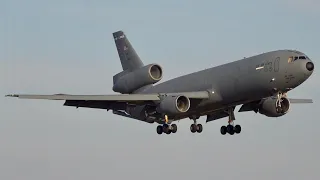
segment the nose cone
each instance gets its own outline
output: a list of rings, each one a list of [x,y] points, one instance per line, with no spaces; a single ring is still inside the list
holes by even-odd
[[[315,66],[313,62],[309,60],[307,61],[299,61],[301,62],[300,67],[303,69],[301,69],[304,75],[304,79],[305,79],[309,78],[312,74],[314,70],[315,67],[313,66]]]
[[[307,62],[306,65],[306,69],[311,72],[314,70],[314,64],[311,62]]]

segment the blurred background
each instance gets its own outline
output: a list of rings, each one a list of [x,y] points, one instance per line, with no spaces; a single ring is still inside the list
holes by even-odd
[[[141,0],[131,1],[95,0],[91,1],[75,0],[31,0],[27,1],[11,0],[0,1],[0,161],[0,179],[76,179],[176,179],[261,179],[318,179],[319,145],[319,127],[318,114],[320,97],[318,88],[320,84],[317,67],[320,57],[319,45],[320,37],[319,11],[320,1],[305,0],[233,1],[213,1],[170,0],[154,1]],[[78,94],[103,94],[112,93],[112,76],[122,70],[111,33],[122,29],[145,64],[158,63],[164,68],[164,81],[178,76],[269,51],[280,49],[295,49],[306,53],[315,63],[315,71],[310,79],[288,94],[292,98],[314,98],[314,104],[292,105],[289,114],[279,118],[270,118],[252,112],[244,113],[236,113],[236,124],[242,124],[242,133],[234,136],[221,136],[220,127],[228,123],[226,118],[206,124],[204,116],[198,121],[204,125],[202,134],[191,134],[189,128],[192,121],[187,119],[178,122],[178,134],[160,135],[156,134],[156,124],[149,124],[118,116],[104,110],[63,107],[63,101],[25,100],[4,97],[4,95],[14,93],[49,94],[61,93]]]

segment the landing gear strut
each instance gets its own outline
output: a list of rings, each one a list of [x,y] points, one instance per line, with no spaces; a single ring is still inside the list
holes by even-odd
[[[283,113],[282,102],[282,97],[286,97],[286,94],[281,93],[283,92],[278,92],[277,95],[277,102],[276,109],[277,113]]]
[[[190,130],[193,134],[194,133],[196,132],[201,133],[203,130],[203,126],[201,124],[197,124],[197,119],[200,117],[193,116],[192,118],[194,122],[192,125],[191,123]]]
[[[226,133],[231,134],[229,135],[234,135],[235,133],[238,134],[241,132],[241,127],[240,125],[236,125],[234,126],[235,115],[234,114],[234,110],[233,108],[229,108],[227,112],[229,115],[228,125],[226,126],[222,126],[220,130],[220,131],[222,135],[226,135]]]

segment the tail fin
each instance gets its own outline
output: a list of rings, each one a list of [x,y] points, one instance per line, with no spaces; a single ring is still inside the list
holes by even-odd
[[[136,52],[127,38],[123,31],[118,31],[113,33],[114,40],[116,45],[119,57],[122,65],[123,71],[127,71],[125,70],[131,71],[135,69],[137,69],[144,66],[144,65],[140,58],[137,54]]]

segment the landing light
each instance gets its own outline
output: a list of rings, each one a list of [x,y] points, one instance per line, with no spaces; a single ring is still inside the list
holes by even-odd
[[[269,81],[271,82],[275,81],[275,78],[273,78]]]
[[[256,70],[259,70],[264,68],[264,66],[259,66],[261,67],[257,67]]]

